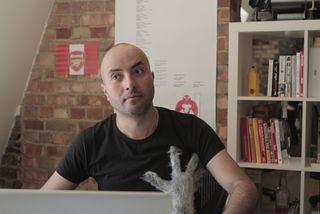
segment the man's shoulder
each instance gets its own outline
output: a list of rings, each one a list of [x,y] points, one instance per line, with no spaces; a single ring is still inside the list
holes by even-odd
[[[88,127],[82,130],[81,133],[87,135],[85,134],[93,133],[95,134],[100,132],[103,131],[108,130],[111,126],[112,128],[113,122],[114,114],[111,114],[111,115],[104,119],[95,123]]]

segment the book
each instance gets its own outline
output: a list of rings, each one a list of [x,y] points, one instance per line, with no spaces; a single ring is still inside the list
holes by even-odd
[[[279,56],[279,70],[278,87],[278,96],[283,97],[286,95],[286,58],[283,54],[282,56]]]
[[[291,93],[292,79],[292,57],[290,55],[286,55],[288,56],[285,56],[285,86],[286,84],[285,91],[285,96],[287,97],[291,97]]]
[[[296,97],[296,55],[293,55],[291,58],[292,64],[291,71],[292,69],[291,82],[291,95],[292,97]]]
[[[259,141],[261,157],[261,163],[267,163],[266,150],[264,137],[263,122],[261,118],[256,118],[258,127]]]
[[[256,154],[254,139],[253,128],[253,121],[252,119],[254,118],[248,118],[248,122],[249,124],[248,128],[249,132],[248,131],[249,135],[249,143],[250,147],[249,145],[250,150],[251,162],[255,162],[257,161]]]
[[[273,67],[274,61],[274,59],[269,59],[268,70],[267,88],[267,96],[272,96],[272,87],[273,77],[273,73],[274,65]]]
[[[278,155],[277,148],[276,137],[275,124],[275,120],[277,119],[270,119],[269,124],[270,122],[270,145],[271,159],[272,163],[278,164]]]
[[[265,147],[266,155],[266,159],[267,163],[272,163],[271,155],[270,142],[270,135],[269,126],[267,122],[265,122],[263,123],[264,137]]]
[[[295,88],[295,97],[300,97],[300,52],[297,52],[296,55],[296,73]]]
[[[273,97],[277,97],[278,95],[278,86],[279,70],[279,61],[276,59],[274,59],[273,62],[273,68],[272,85],[272,95]]]
[[[242,157],[243,161],[248,162],[250,161],[249,154],[249,147],[248,124],[248,118],[246,117],[241,117],[240,120],[241,137],[242,151]]]
[[[316,98],[320,98],[320,92],[319,94],[320,88],[320,62],[319,58],[320,54],[320,48],[310,48],[309,51],[309,61],[308,66],[309,64],[308,81],[308,96],[311,97]]]
[[[282,164],[283,163],[281,150],[281,146],[280,131],[280,126],[279,121],[278,119],[274,119],[275,135],[275,139],[277,150],[277,154],[278,164]]]
[[[302,50],[300,53],[300,80],[299,78],[300,82],[299,80],[300,84],[299,88],[300,90],[300,97],[303,97],[304,90],[303,87],[304,83],[303,85],[304,79],[304,53]]]
[[[261,153],[259,138],[258,125],[257,118],[252,118],[253,130],[254,141],[256,157],[256,161],[257,163],[261,163],[262,162]]]

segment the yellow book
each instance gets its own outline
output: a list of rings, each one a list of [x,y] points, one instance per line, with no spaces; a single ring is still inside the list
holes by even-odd
[[[253,131],[254,141],[256,157],[256,161],[257,163],[261,163],[261,153],[259,140],[259,136],[258,127],[257,118],[252,118],[253,124]]]

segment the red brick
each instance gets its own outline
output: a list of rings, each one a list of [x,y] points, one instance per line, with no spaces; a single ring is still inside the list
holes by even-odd
[[[52,134],[51,132],[42,132],[40,133],[39,134],[39,140],[41,144],[51,144],[53,143],[53,139]]]
[[[107,29],[106,27],[97,27],[95,28],[90,28],[91,36],[91,38],[104,38],[106,37],[106,33]]]
[[[218,37],[217,44],[217,50],[225,50],[225,52],[228,48],[228,41],[227,37],[220,37],[219,39]]]
[[[84,92],[86,91],[85,87],[86,87],[85,83],[81,82],[74,82],[76,83],[72,83],[71,86],[71,92],[77,92],[75,93]]]
[[[114,113],[113,109],[110,105],[109,107],[104,109],[104,118],[108,117],[109,116]]]
[[[54,83],[54,91],[60,93],[66,93],[70,92],[70,84],[69,82],[61,81],[57,81],[55,82]]]
[[[42,70],[37,68],[33,68],[31,74],[30,80],[37,80],[41,78],[42,76]]]
[[[51,96],[51,95],[47,97],[47,103],[50,105],[67,105],[68,103],[68,97],[66,96],[60,95],[62,96]]]
[[[216,116],[216,122],[219,123],[225,124],[227,120],[227,111],[225,110],[221,110],[217,109]]]
[[[56,33],[55,29],[53,29],[47,28],[44,34],[42,42],[45,41],[51,40],[55,39],[56,35]]]
[[[217,68],[217,80],[228,81],[228,66],[226,65],[218,65]]]
[[[53,92],[53,82],[51,81],[40,81],[39,80],[38,85],[40,92]]]
[[[71,36],[71,28],[58,28],[60,29],[56,29],[56,38],[59,39],[69,39]]]
[[[63,155],[65,151],[66,148],[65,147],[57,146],[49,146],[51,147],[47,147],[46,152],[47,150],[47,154],[50,158],[52,156],[59,157]]]
[[[91,122],[87,121],[81,121],[83,122],[79,122],[79,129],[82,130],[83,130],[94,125],[96,122],[92,121]]]
[[[102,2],[94,1],[89,1],[88,4],[88,12],[95,12],[95,13],[99,12],[103,12],[105,11],[106,3],[107,2],[104,2],[100,1]]]
[[[23,157],[22,155],[21,165],[22,167],[26,167],[30,168],[28,167],[33,167],[34,165],[34,158],[32,157],[30,157],[26,155],[24,155]]]
[[[34,119],[28,119],[24,120],[24,128],[27,129],[39,130],[43,130],[44,129],[44,125],[42,121]]]
[[[232,0],[218,0],[218,8],[225,7],[230,7],[230,1],[234,1]]]
[[[54,55],[52,54],[38,54],[36,63],[40,65],[45,65],[47,66],[52,65],[50,66],[54,65],[55,61]]]
[[[228,8],[222,8],[218,9],[218,16],[217,18],[219,23],[228,22],[229,22],[230,18],[230,9]]]
[[[72,13],[84,13],[88,11],[88,3],[86,2],[73,2],[72,1],[71,6]]]
[[[25,154],[31,157],[40,156],[42,153],[43,146],[42,145],[36,144],[35,144],[28,143],[24,144],[24,150]]]
[[[87,92],[92,92],[97,93],[97,92],[101,93],[102,91],[101,85],[101,81],[97,82],[99,81],[95,82],[89,82],[86,84],[86,88]]]
[[[54,12],[58,14],[63,13],[69,13],[71,12],[71,8],[70,3],[64,2],[59,3],[59,2],[55,4],[55,7]]]
[[[218,50],[217,57],[217,65],[227,65],[228,63],[228,53],[226,52],[219,52]]]
[[[39,141],[39,133],[40,132],[36,131],[25,130],[23,133],[23,141],[25,142],[38,143]]]
[[[64,131],[66,132],[75,131],[76,128],[74,123],[67,120],[50,120],[46,121],[46,130],[57,131]]]
[[[99,108],[89,108],[91,109],[87,109],[87,118],[90,119],[97,120],[101,120],[103,117],[103,109]]]
[[[77,108],[71,108],[70,111],[70,115],[71,119],[83,119],[85,116],[85,109]]]
[[[52,138],[53,144],[62,145],[69,145],[75,136],[74,135],[74,134],[57,133],[52,133]]]
[[[218,24],[217,29],[217,36],[219,37],[223,36],[227,36],[228,34],[228,29],[229,31],[228,27],[228,23],[220,23],[222,24]]]
[[[81,103],[82,105],[97,106],[101,106],[106,104],[106,97],[104,96],[87,95],[86,95],[84,97],[83,95],[81,99]]]
[[[27,105],[43,105],[45,102],[45,97],[42,95],[34,95],[26,94],[25,97],[25,101],[23,102]]]
[[[45,106],[40,108],[39,109],[39,117],[42,118],[49,118],[53,117],[53,107]]]
[[[32,92],[37,92],[39,90],[38,86],[38,82],[34,81],[30,81],[28,84],[27,89],[27,91]]]
[[[52,173],[48,171],[54,171],[55,167],[56,168],[58,161],[58,160],[59,159],[50,157],[44,156],[46,157],[40,157],[36,160],[37,162],[37,167],[41,169],[45,169],[47,171],[48,175],[49,176],[45,179],[47,179]]]
[[[25,106],[23,109],[23,117],[28,118],[36,118],[38,115],[38,108],[34,106]]]

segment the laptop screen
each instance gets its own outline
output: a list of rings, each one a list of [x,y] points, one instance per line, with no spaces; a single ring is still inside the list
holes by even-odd
[[[0,189],[0,214],[7,214],[69,214],[73,213],[80,214],[92,214],[96,213],[119,214],[151,214],[162,214],[171,213],[171,201],[170,196],[160,192],[135,192],[101,191],[53,191],[31,190]]]

